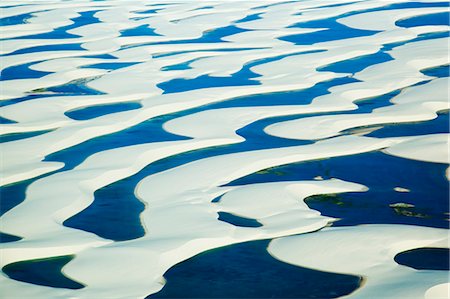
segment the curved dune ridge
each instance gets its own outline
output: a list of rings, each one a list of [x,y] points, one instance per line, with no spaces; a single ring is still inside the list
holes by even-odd
[[[419,248],[448,248],[448,206],[441,206],[450,189],[440,181],[449,177],[448,79],[449,51],[448,3],[437,0],[406,1],[402,0],[248,1],[146,1],[142,0],[86,1],[3,1],[0,5],[1,78],[0,87],[1,152],[0,285],[4,298],[145,298],[162,290],[166,283],[164,274],[193,257],[218,247],[260,240],[271,240],[266,251],[280,262],[314,270],[363,278],[361,284],[347,297],[368,298],[444,298],[449,291],[448,271],[412,269],[393,260],[398,254]],[[381,156],[391,158],[378,161],[409,161],[397,164],[407,173],[413,163],[427,164],[420,176],[425,181],[408,184],[393,175],[380,186],[371,169],[357,169],[366,180],[347,180],[320,161],[344,158],[353,172],[352,156],[375,160]],[[372,212],[384,203],[389,210],[383,224],[339,225],[340,215]],[[276,169],[288,165],[314,165],[296,177]],[[428,198],[416,184],[428,184],[443,189]],[[372,195],[387,198],[396,192],[394,199],[374,204]],[[318,210],[312,209],[308,198],[314,198]]]

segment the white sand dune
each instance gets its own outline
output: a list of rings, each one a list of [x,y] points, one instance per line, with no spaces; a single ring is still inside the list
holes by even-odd
[[[448,7],[439,7],[434,0],[420,1],[430,7],[409,8],[407,0],[336,1],[178,1],[111,0],[103,1],[4,1],[0,5],[2,45],[1,49],[0,116],[14,122],[0,124],[0,136],[7,137],[49,130],[43,134],[1,143],[0,185],[7,187],[31,179],[24,200],[0,217],[0,232],[21,237],[20,241],[0,243],[1,267],[17,262],[68,255],[75,256],[62,270],[63,274],[86,286],[78,290],[42,286],[12,279],[0,271],[1,294],[7,298],[143,298],[164,288],[164,273],[179,263],[207,250],[247,241],[278,238],[270,242],[269,252],[281,261],[318,270],[363,276],[365,280],[358,290],[350,295],[360,298],[395,298],[412,296],[416,298],[439,298],[449,288],[443,271],[418,271],[396,264],[392,258],[399,252],[425,246],[448,248],[448,231],[436,228],[400,225],[366,225],[336,228],[330,226],[336,220],[308,207],[304,199],[312,195],[368,191],[367,187],[338,177],[320,181],[293,181],[224,186],[230,182],[270,167],[377,151],[407,159],[449,164],[448,133],[384,138],[364,137],[375,126],[426,121],[436,118],[438,112],[448,110],[448,79],[424,75],[424,70],[449,64],[447,25],[430,25],[405,28],[395,24],[399,20],[449,11]],[[136,239],[114,241],[83,230],[64,226],[63,222],[91,206],[96,191],[136,174],[153,163],[196,150],[207,150],[248,141],[236,132],[260,120],[284,116],[293,117],[286,121],[275,121],[259,133],[287,139],[312,140],[312,144],[249,150],[198,158],[143,178],[134,188],[135,196],[146,206],[138,216],[146,235]],[[93,153],[72,169],[61,170],[65,163],[43,160],[48,156],[89,141],[94,144],[109,135],[133,128],[158,117],[167,117],[162,130],[190,139],[171,141],[139,142]],[[130,102],[142,104],[140,108],[101,115],[83,120],[72,119],[68,115],[75,110]],[[277,103],[275,99],[282,93],[317,88],[317,84],[332,86],[311,100],[298,98],[297,104]],[[360,34],[341,38],[333,31],[325,39],[305,45],[286,41],[293,37],[313,37],[335,26],[333,21]],[[385,106],[361,113],[352,113],[367,99],[395,92],[400,92]],[[217,219],[220,211],[259,221],[261,227],[241,227]],[[336,63],[354,63],[356,58],[368,63],[368,67],[354,73],[321,70]],[[225,106],[229,101],[265,94],[270,105]],[[370,61],[370,56],[381,52],[393,59],[386,61]],[[206,108],[202,106],[220,102],[223,108]],[[129,62],[121,68],[100,66]],[[174,80],[184,83],[183,88],[168,84]],[[313,21],[324,26],[300,26]],[[212,87],[199,78],[210,77]],[[399,44],[388,51],[382,47]],[[343,84],[335,85],[332,80],[342,80]],[[219,203],[211,201],[221,195]],[[241,20],[257,14],[257,18]],[[359,30],[373,30],[363,34]]]

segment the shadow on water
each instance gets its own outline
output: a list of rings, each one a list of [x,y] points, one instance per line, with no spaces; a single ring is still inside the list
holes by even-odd
[[[295,266],[276,260],[266,250],[270,240],[261,240],[232,245],[211,250],[204,252],[178,264],[167,271],[164,276],[167,282],[163,289],[158,293],[148,296],[147,299],[156,298],[335,298],[349,294],[358,288],[361,281],[361,277],[319,271]]]
[[[243,227],[261,227],[262,225],[260,222],[255,219],[238,216],[231,213],[225,212],[218,212],[219,218],[218,216],[218,220],[223,221],[236,226]]]
[[[449,259],[450,255],[450,249],[446,248],[428,248],[418,248],[402,252],[396,255],[394,259],[398,264],[406,266],[411,267],[417,270],[437,270],[450,271],[450,263]]]
[[[75,257],[73,256],[59,256],[50,258],[22,261],[9,264],[3,267],[2,270],[9,278],[20,281],[33,284],[57,288],[80,289],[84,287],[84,285],[70,279],[62,274],[61,269]]]

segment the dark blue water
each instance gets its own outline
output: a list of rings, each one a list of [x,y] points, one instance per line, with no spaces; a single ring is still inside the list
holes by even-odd
[[[238,97],[236,98],[221,102],[214,103],[204,106],[204,109],[215,109],[231,107],[242,107],[263,106],[286,105],[305,105],[311,103],[314,98],[323,95],[330,94],[329,89],[334,86],[338,86],[344,84],[358,82],[356,79],[344,77],[318,83],[311,88],[296,90],[285,92],[278,92],[259,94]]]
[[[0,136],[0,143],[10,142],[13,141],[29,138],[37,136],[53,131],[54,130],[43,130],[41,131],[37,131],[21,133],[17,133],[5,134]]]
[[[314,7],[314,9],[323,8],[328,8],[344,6],[356,3],[358,2],[346,2],[344,3],[340,3],[327,5],[323,5]],[[296,15],[301,15],[301,13],[297,13]]]
[[[339,226],[373,223],[396,223],[448,228],[449,186],[444,174],[447,165],[409,160],[391,156],[378,152],[291,164],[273,168],[244,177],[228,184],[235,185],[277,181],[309,180],[319,175],[326,179],[334,177],[363,184],[371,188],[366,192],[312,196],[305,200],[309,206],[325,215],[341,219],[332,225]],[[349,294],[360,285],[360,277],[326,273],[289,265],[273,259],[266,251],[268,241],[257,241],[211,250],[177,265],[164,274],[168,281],[163,290],[150,298],[221,298],[225,297],[282,298],[333,298]],[[285,139],[266,135],[262,130],[268,125],[282,121],[313,116],[335,114],[327,113],[273,117],[258,121],[236,131],[247,140],[241,143],[196,150],[157,161],[134,175],[97,190],[92,205],[64,222],[66,226],[81,229],[115,241],[134,239],[145,235],[139,217],[145,206],[133,195],[137,183],[147,176],[203,158],[252,150],[285,147],[312,143],[311,141]],[[309,104],[315,97],[327,94],[330,87],[356,82],[354,78],[344,77],[320,83],[308,89],[241,97],[151,119],[123,131],[99,137],[47,156],[45,161],[60,161],[67,164],[60,171],[72,169],[96,152],[131,145],[162,141],[185,140],[189,138],[168,133],[161,128],[165,121],[200,111],[229,107],[240,107]],[[35,284],[62,288],[77,289],[84,286],[62,275],[61,268],[74,257],[67,256],[22,262],[8,265],[2,269],[11,278]],[[283,56],[251,62],[230,77],[201,76],[193,79],[168,81],[159,85],[168,93],[217,86],[234,86],[258,84],[258,75],[252,72],[249,67],[283,58]],[[336,22],[338,18],[363,12],[380,10],[380,8],[353,12],[331,19],[295,24],[294,27],[329,29],[311,34],[285,36],[280,39],[302,45],[375,34],[377,32],[350,28]],[[440,113],[436,120],[402,124],[390,124],[367,135],[380,138],[449,132],[448,113]],[[246,31],[238,27],[239,23],[260,19],[264,14],[257,12],[237,21],[232,25],[204,32],[200,38],[129,46],[179,43],[181,50],[153,55],[154,59],[182,53],[211,51],[206,49],[187,51],[182,49],[183,43],[224,43],[224,37]],[[398,254],[395,260],[400,264],[419,269],[448,270],[448,250],[434,249],[418,249]],[[385,52],[406,42],[386,44],[378,53],[324,66],[317,70],[353,74],[375,64],[393,59]],[[93,95],[101,93],[86,86],[87,81],[72,81],[67,84],[34,91],[27,96],[2,102],[0,105],[8,105],[24,101],[60,95]],[[95,15],[98,10],[80,13],[73,23],[46,33],[19,37],[14,39],[59,39],[80,37],[67,32],[78,27],[99,22]],[[26,189],[33,182],[56,172],[52,172],[33,179],[5,186],[0,189],[2,215],[23,201]],[[108,114],[140,108],[136,102],[87,107],[67,112],[68,117],[79,120],[85,120]],[[414,17],[398,21],[397,25],[407,28],[424,25],[448,25],[448,13]],[[29,68],[34,62],[8,68],[1,73],[1,80],[40,78],[50,73],[34,71]],[[339,113],[366,113],[392,104],[388,101],[401,91],[396,91],[389,94],[358,102],[358,110]],[[257,220],[220,212],[217,218],[232,225],[246,227],[262,226]],[[37,46],[19,50],[9,55],[41,51],[84,50],[76,43],[61,45]],[[108,59],[112,62],[91,65],[86,67],[114,70],[133,64],[114,62],[115,56],[105,54],[84,57]],[[432,3],[411,2],[388,5],[382,9],[436,7],[448,7],[448,2]],[[143,25],[120,32],[122,36],[157,36],[151,27]],[[421,71],[426,75],[436,77],[449,77],[448,65]],[[1,142],[17,140],[46,133],[42,131],[1,136]],[[1,26],[25,23],[31,14],[0,19]],[[447,37],[448,31],[421,35],[408,42]],[[164,71],[188,69],[193,60],[163,68]],[[17,242],[21,237],[0,233],[0,242]],[[155,14],[164,4],[137,13]],[[243,51],[257,48],[223,49],[213,51]],[[394,191],[395,187],[408,188],[411,192],[403,193]],[[257,9],[279,5],[296,1],[287,1],[262,6]],[[0,123],[15,123],[7,119],[0,118]],[[341,134],[352,134],[351,129]]]
[[[103,63],[100,63],[83,66],[80,68],[92,68],[110,70],[114,70],[123,68],[131,66],[136,64],[138,63],[122,62],[107,62]]]
[[[226,212],[218,212],[219,217],[218,220],[240,227],[261,227],[262,225],[260,222],[255,219],[239,216]]]
[[[289,27],[295,28],[328,28],[325,30],[304,34],[290,35],[279,38],[281,40],[288,41],[298,45],[307,45],[324,42],[372,35],[380,32],[378,31],[362,30],[348,27],[338,22],[338,19],[362,13],[384,10],[414,8],[439,7],[449,7],[447,2],[428,3],[418,2],[408,2],[406,3],[397,3],[388,5],[380,8],[364,9],[357,11],[350,12],[331,18],[297,23]],[[409,21],[406,25],[413,26],[419,26],[426,21],[419,18],[416,18]]]
[[[150,42],[138,44],[135,44],[127,46],[124,46],[120,49],[125,49],[143,46],[152,45],[176,44],[195,43],[229,43],[223,40],[224,37],[232,35],[250,30],[243,29],[233,25],[229,25],[229,26],[211,29],[211,30],[203,32],[201,37],[197,38],[165,41],[157,42]],[[182,51],[176,53],[186,53],[191,51]],[[198,52],[198,50],[194,50],[192,51]],[[215,48],[214,51],[218,51]],[[211,51],[210,49],[206,51]]]
[[[167,281],[163,290],[146,298],[334,298],[346,295],[358,288],[361,281],[361,277],[324,272],[295,266],[278,261],[268,254],[266,249],[270,240],[261,240],[228,246],[207,251],[182,262],[167,271],[164,275]]]
[[[164,90],[164,94],[182,92],[204,88],[216,87],[233,86],[258,85],[260,85],[260,81],[255,81],[250,79],[244,80],[241,78],[237,78],[233,76],[229,77],[221,77],[205,75],[200,76],[192,79],[174,79],[159,84],[156,86]]]
[[[81,47],[81,43],[76,43],[70,44],[65,44],[46,45],[40,46],[35,46],[27,48],[23,48],[7,54],[1,55],[0,56],[9,56],[21,54],[40,52],[61,51],[85,51],[85,49]]]
[[[353,74],[359,72],[368,67],[376,64],[386,62],[394,59],[388,54],[380,51],[374,54],[366,55],[355,58],[342,61],[331,64],[317,69],[319,71],[327,71],[337,73],[351,73]]]
[[[56,93],[63,94],[66,96],[72,95],[76,96],[81,95],[96,95],[105,94],[102,92],[91,88],[86,85],[90,80],[91,79],[81,79],[79,80],[74,80],[64,84],[56,86],[48,87],[43,91]]]
[[[143,106],[139,103],[135,102],[131,102],[127,103],[121,102],[123,103],[110,104],[91,106],[65,112],[64,114],[69,117],[75,120],[86,120],[109,114],[114,113],[132,110],[138,109]]]
[[[214,87],[234,86],[253,85],[260,85],[260,81],[252,80],[261,76],[261,75],[255,73],[250,69],[255,66],[279,60],[287,57],[306,54],[324,52],[324,50],[315,50],[311,51],[307,51],[295,53],[279,55],[274,57],[254,60],[247,63],[238,71],[227,77],[221,77],[204,75],[191,79],[173,79],[169,81],[163,82],[157,85],[160,88],[164,90],[164,93],[170,93],[181,92],[203,88]],[[190,64],[198,59],[194,59],[189,61],[161,68],[162,71],[173,70],[191,69]]]
[[[42,94],[38,91],[36,91],[28,95],[18,98],[16,98],[8,100],[0,101],[0,107],[2,107],[15,104],[26,101],[43,98],[58,96],[61,96],[58,94],[52,94],[42,93]],[[44,92],[44,90],[41,91]]]
[[[113,183],[96,191],[94,195],[95,199],[91,205],[81,212],[67,220],[63,225],[92,232],[104,238],[120,241],[142,237],[145,233],[140,222],[139,214],[145,206],[134,196],[134,190],[137,183],[147,176],[197,160],[220,155],[254,150],[310,144],[313,141],[285,139],[265,134],[262,129],[271,124],[301,117],[307,117],[313,115],[292,115],[264,119],[253,123],[237,131],[240,136],[244,137],[245,141],[240,143],[195,150],[170,157],[152,163],[134,175]],[[357,111],[351,111],[346,113],[365,113],[380,106],[390,104],[389,100],[396,93],[393,93],[370,99],[359,103],[360,107]],[[53,155],[52,159],[58,161],[65,161],[69,167],[73,167],[73,161],[87,150],[77,150],[80,145],[59,153],[59,159]],[[134,140],[138,140],[142,129],[138,125],[135,130]],[[179,114],[174,114],[169,119],[175,118],[187,112],[185,111]],[[158,125],[150,119],[149,124]],[[156,128],[161,128],[162,123]],[[104,141],[103,137],[98,141]]]
[[[267,182],[307,180],[320,176],[325,179],[336,178],[365,185],[370,188],[368,192],[347,193],[332,195],[319,195],[310,197],[306,201],[309,207],[320,211],[323,215],[340,218],[333,226],[384,223],[419,225],[444,228],[448,228],[449,223],[445,214],[449,212],[449,189],[448,182],[444,175],[447,165],[443,164],[423,162],[395,157],[378,152],[360,154],[292,164],[272,168],[239,179],[227,184],[233,186]],[[390,204],[405,203],[415,206],[411,208],[391,207]],[[393,191],[395,187],[407,188],[412,191],[406,193]]]
[[[8,5],[2,6],[3,9],[15,7],[18,7],[27,6],[27,4],[19,4],[15,5]]]
[[[40,61],[38,62],[31,62],[29,63],[12,66],[6,68],[0,72],[0,80],[2,81],[18,79],[39,78],[40,78],[48,74],[50,74],[50,72],[46,72],[34,70],[30,69],[30,66],[37,63],[42,62]]]
[[[116,57],[109,54],[99,54],[97,55],[88,55],[82,56],[80,57],[90,58],[107,59],[117,59]]]
[[[143,234],[138,217],[143,205],[132,195],[135,184],[145,176],[205,157],[228,153],[257,149],[296,145],[310,143],[306,141],[299,141],[270,137],[263,133],[262,129],[269,124],[280,121],[298,118],[300,116],[289,116],[287,117],[271,118],[257,122],[238,131],[239,134],[252,141],[239,144],[220,147],[186,153],[162,160],[152,164],[136,175],[115,183],[95,192],[96,199],[93,204],[84,211],[68,220],[66,224],[75,227],[91,231],[107,238],[119,240],[136,238]],[[314,88],[284,93],[275,93],[243,97],[225,102],[217,103],[150,120],[127,130],[93,139],[71,148],[55,153],[45,158],[49,161],[61,161],[66,163],[65,170],[73,168],[93,153],[117,147],[150,142],[173,140],[180,140],[184,138],[170,134],[162,130],[162,123],[171,119],[206,109],[259,105],[308,104],[314,97],[328,93],[328,87],[357,81],[351,78],[342,78],[317,84]],[[358,113],[369,112],[376,108],[390,105],[389,100],[395,93],[376,99],[366,100],[359,103],[359,110],[344,113]],[[349,63],[326,66],[334,71],[353,72],[365,59],[356,59]],[[124,226],[123,230],[115,232],[110,227],[118,227],[107,220],[93,221],[118,210],[124,211],[119,215],[114,216],[113,223],[126,219],[128,224]],[[375,63],[382,62],[389,58],[380,52],[373,56],[364,58],[371,59]],[[100,113],[103,108],[99,107],[96,113]],[[123,209],[126,204],[130,209]],[[314,116],[312,115],[305,115],[301,117]],[[118,196],[123,200],[117,200]]]
[[[7,26],[14,25],[25,24],[29,18],[30,19],[32,16],[32,14],[30,13],[25,13],[27,14],[22,14],[8,17],[0,18],[0,26]]]
[[[70,279],[62,274],[61,271],[62,267],[74,258],[74,256],[60,256],[58,257],[54,257],[43,259],[39,259],[17,262],[9,264],[3,267],[2,270],[9,278],[20,281],[33,284],[57,288],[80,289],[84,287],[84,285]]]
[[[255,137],[252,142],[233,145],[222,146],[192,151],[184,153],[157,161],[149,165],[136,174],[119,181],[113,183],[96,191],[94,195],[95,199],[93,203],[83,211],[72,217],[64,222],[65,226],[81,229],[92,232],[104,238],[111,239],[118,241],[127,240],[142,237],[145,233],[141,225],[139,217],[140,212],[144,209],[144,205],[134,196],[134,189],[137,183],[147,176],[162,171],[193,161],[211,156],[233,152],[238,152],[244,150],[273,147],[273,143],[267,143],[267,139],[257,138],[265,135],[261,129],[266,125],[263,123],[254,123],[252,128],[248,128],[238,133],[243,134],[247,132]],[[278,140],[277,144],[305,144],[306,142],[296,141],[274,137],[273,140]],[[260,127],[260,130],[254,130],[255,127]],[[246,138],[251,138],[247,134]]]
[[[8,185],[0,187],[0,196],[1,200],[0,209],[0,216],[2,215],[24,201],[26,188],[35,180],[31,179]]]
[[[155,29],[151,28],[147,25],[142,25],[129,29],[124,30],[120,32],[120,35],[124,37],[129,36],[160,36],[159,34],[155,33]]]
[[[285,4],[289,3],[293,3],[298,1],[280,1],[282,2],[268,4],[266,5],[259,6],[251,8],[252,10],[263,9],[276,6]]]
[[[23,239],[17,236],[12,235],[0,232],[0,243],[6,243],[18,241]]]
[[[449,260],[450,254],[450,250],[447,248],[428,248],[419,248],[410,250],[397,254],[394,259],[398,264],[406,266],[411,267],[417,270],[437,270],[450,271],[450,264]]]
[[[329,28],[324,30],[309,33],[301,34],[290,35],[279,38],[281,40],[290,42],[296,45],[309,45],[318,43],[358,37],[369,36],[377,33],[381,31],[364,30],[356,29],[340,24],[337,20],[339,17],[335,18],[325,19],[314,21],[310,21],[303,23],[298,23],[289,27],[294,28]]]
[[[242,23],[251,21],[261,19],[263,18],[260,15],[263,13],[254,13],[256,14],[252,14],[248,15],[245,17],[239,20],[235,21],[235,23]]]
[[[0,124],[11,124],[16,123],[18,122],[2,117],[0,117]]]
[[[198,8],[192,10],[194,11],[201,10],[205,10],[212,9],[215,7],[213,6],[205,6],[201,7]]]
[[[25,200],[25,193],[30,184],[44,177],[49,176],[55,173],[57,171],[54,171],[31,179],[25,180],[11,184],[5,185],[0,187],[0,216],[7,212]]]
[[[181,140],[187,138],[174,135],[163,130],[162,127],[163,123],[173,119],[201,111],[229,107],[237,107],[257,105],[263,106],[278,105],[309,104],[314,97],[329,93],[327,88],[348,82],[356,82],[356,79],[344,78],[326,82],[320,83],[311,88],[290,92],[271,93],[242,97],[199,107],[150,119],[130,128],[114,133],[95,138],[75,146],[50,155],[46,157],[46,161],[60,161],[66,164],[66,169],[71,169],[96,152],[125,146],[160,141]],[[292,119],[294,117],[289,117],[273,118],[260,121],[243,129],[244,134],[255,134],[259,137],[264,126],[268,125],[276,121]],[[369,111],[380,104],[385,105],[389,104],[390,95],[386,95],[382,101],[378,101],[378,99],[368,100],[358,104],[362,107],[368,107],[363,111]],[[267,138],[274,138],[286,145],[290,145],[295,144],[295,142],[270,136],[263,134]],[[99,111],[104,108],[98,106]]]
[[[164,71],[180,70],[184,70],[191,69],[193,68],[189,65],[193,62],[201,59],[203,58],[196,58],[185,62],[171,65],[163,67],[159,70]]]
[[[437,32],[421,34],[419,35],[415,38],[408,41],[408,43],[418,42],[420,41],[432,39],[445,38],[449,36],[449,32],[447,31],[445,32]],[[381,50],[384,51],[389,51],[397,47],[401,46],[405,44],[405,42],[395,42],[393,43],[385,44]]]
[[[129,180],[124,179],[98,190],[94,193],[95,201],[87,208],[79,213],[64,221],[63,226],[70,227],[94,233],[103,238],[118,241],[123,241],[138,238],[145,235],[145,231],[141,224],[139,216],[145,207],[141,202],[134,197],[130,198],[130,187],[128,184]]]
[[[395,25],[407,28],[419,26],[438,26],[440,25],[445,26],[449,26],[450,14],[449,12],[443,12],[441,13],[429,14],[411,17],[412,18],[403,19],[396,22]]]
[[[182,40],[175,40],[164,42],[157,42],[151,44],[173,44],[196,43],[227,43],[227,41],[224,41],[223,38],[232,35],[243,32],[250,31],[233,25],[228,26],[216,28],[209,30],[203,32],[201,37],[192,39]]]
[[[384,125],[383,128],[377,130],[366,135],[366,136],[379,138],[392,137],[411,136],[432,134],[445,133],[450,133],[449,125],[450,123],[448,110],[447,112],[439,113],[437,118],[433,120],[420,122],[401,123]]]
[[[46,156],[45,161],[57,161],[64,162],[65,164],[64,170],[68,170],[73,168],[78,165],[88,157],[93,154],[102,151],[127,146],[154,142],[180,140],[190,139],[169,133],[162,129],[162,124],[170,118],[167,116],[161,116],[143,122],[136,126],[125,129],[118,132],[91,139],[82,143]]]
[[[79,38],[80,36],[73,34],[69,33],[68,31],[75,28],[91,24],[98,23],[99,21],[95,16],[94,18],[95,13],[100,10],[93,10],[95,11],[80,12],[78,17],[71,19],[73,23],[69,25],[55,28],[51,31],[44,33],[30,35],[13,38],[14,39],[62,39]]]
[[[161,10],[162,9],[148,9],[150,10],[140,11],[136,11],[133,13],[142,14],[154,14]]]
[[[180,54],[196,52],[211,52],[211,50],[209,49],[201,49],[199,50],[187,50],[177,51],[167,52],[152,54],[153,59],[154,58],[158,58],[171,56]],[[249,47],[245,48],[220,48],[212,50],[215,52],[233,52],[251,50],[265,49],[267,48],[255,47]]]
[[[8,100],[0,101],[0,107],[16,104],[21,102],[33,100],[43,98],[48,98],[58,96],[68,96],[91,95],[99,95],[104,94],[103,92],[93,89],[87,86],[87,83],[94,79],[90,78],[85,78],[87,79],[74,80],[61,85],[54,86],[45,88],[41,88],[29,91],[26,96],[21,97]]]
[[[444,65],[438,67],[426,69],[421,71],[424,74],[428,76],[431,76],[440,78],[449,77],[450,73],[450,66],[448,65]]]

